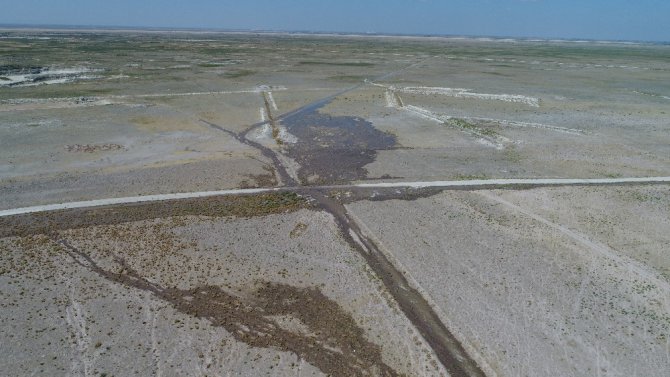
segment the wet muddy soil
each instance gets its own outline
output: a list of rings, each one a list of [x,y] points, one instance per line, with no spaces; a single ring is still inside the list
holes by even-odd
[[[310,107],[282,119],[282,124],[288,129],[290,133],[299,139],[296,143],[288,145],[285,150],[288,156],[297,161],[301,167],[297,174],[302,184],[332,184],[367,178],[366,165],[374,161],[378,151],[392,149],[396,144],[396,136],[378,130],[369,122],[359,117],[345,116],[332,116],[318,111],[327,103],[321,103],[317,106]]]
[[[400,374],[383,362],[380,346],[370,342],[365,338],[364,330],[358,326],[352,316],[337,303],[326,296],[317,288],[301,288],[283,284],[259,281],[256,290],[247,294],[232,294],[217,286],[201,286],[191,289],[181,289],[161,286],[146,279],[118,257],[116,261],[122,272],[113,272],[102,267],[85,252],[77,249],[64,240],[52,235],[77,263],[108,280],[132,288],[143,290],[172,305],[174,309],[187,315],[208,320],[212,326],[223,327],[237,340],[254,347],[271,348],[294,353],[326,374],[333,376],[399,376]],[[283,326],[277,317],[299,322],[302,326]]]
[[[368,265],[380,279],[398,304],[405,315],[414,325],[431,347],[442,364],[452,377],[485,377],[484,373],[477,364],[467,353],[459,341],[441,321],[437,314],[421,293],[410,285],[403,273],[396,268],[384,254],[377,244],[363,233],[357,224],[355,218],[351,217],[346,207],[337,200],[313,191],[313,197],[319,205],[333,215],[342,235],[352,248],[357,251],[366,261]]]

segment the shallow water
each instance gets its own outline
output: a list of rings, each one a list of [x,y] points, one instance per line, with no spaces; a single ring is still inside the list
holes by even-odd
[[[390,149],[396,145],[396,136],[378,130],[371,123],[362,118],[349,116],[332,116],[318,111],[328,103],[324,102],[283,118],[281,122],[291,134],[297,137],[298,141],[285,147],[287,155],[297,161],[301,167],[297,174],[303,183],[314,184],[326,184],[343,182],[366,178],[368,173],[364,167],[375,160],[378,150],[385,150]]]

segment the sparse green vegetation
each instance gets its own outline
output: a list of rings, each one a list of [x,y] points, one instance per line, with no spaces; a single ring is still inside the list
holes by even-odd
[[[190,199],[171,202],[160,202],[131,205],[115,208],[95,208],[82,210],[49,212],[32,215],[0,218],[0,238],[16,235],[39,234],[47,234],[59,229],[71,229],[91,226],[97,224],[104,224],[125,223],[135,221],[158,218],[195,215],[218,217],[236,216],[241,217],[251,217],[293,211],[309,206],[304,198],[293,192],[278,192],[257,195],[212,197],[204,199]],[[53,221],[55,217],[59,218],[58,225]]]
[[[447,124],[455,126],[460,128],[474,130],[478,128],[473,124],[464,119],[457,118],[453,118],[448,121]]]
[[[659,201],[663,200],[663,197],[659,195],[655,195],[643,192],[637,191],[631,191],[626,192],[623,196],[624,198],[635,202],[646,202]]]
[[[362,62],[338,62],[316,61],[301,61],[297,64],[302,65],[318,65],[337,66],[360,67],[372,67],[376,65],[374,63]]]
[[[219,68],[224,66],[228,66],[235,63],[232,63],[228,61],[224,62],[210,62],[202,63],[198,64],[199,67],[206,68]]]
[[[447,125],[455,127],[471,132],[480,136],[494,137],[498,134],[491,128],[486,128],[480,127],[469,121],[465,119],[459,118],[453,118],[444,123]]]
[[[461,174],[454,176],[455,181],[456,180],[482,180],[489,179],[489,176],[488,176],[484,174],[476,174],[462,175]]]
[[[366,78],[365,76],[353,75],[337,75],[335,76],[331,76],[327,78],[330,80],[344,82],[353,83],[357,82],[361,82]]]
[[[239,78],[252,75],[256,73],[256,71],[252,70],[245,69],[241,69],[239,70],[231,71],[224,73],[224,77],[229,78]]]
[[[522,159],[523,158],[521,154],[517,149],[517,148],[512,145],[512,146],[507,147],[504,152],[505,159],[510,162],[515,163],[519,163]]]

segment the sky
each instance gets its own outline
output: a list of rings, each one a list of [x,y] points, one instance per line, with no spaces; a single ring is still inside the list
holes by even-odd
[[[556,38],[612,40],[670,41],[670,0],[187,0],[0,0],[0,24],[72,25],[186,28],[245,29],[260,30],[354,32],[359,33],[424,34]]]

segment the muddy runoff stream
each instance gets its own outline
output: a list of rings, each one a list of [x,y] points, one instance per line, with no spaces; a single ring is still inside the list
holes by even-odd
[[[432,349],[451,377],[481,377],[486,376],[475,361],[471,359],[456,337],[451,333],[441,321],[439,317],[419,291],[411,286],[401,271],[396,268],[374,242],[362,232],[360,228],[349,214],[341,201],[316,190],[311,190],[309,194],[321,208],[333,215],[343,237],[366,261],[368,265],[382,281],[385,287],[395,300],[404,314],[417,329]],[[417,196],[401,194],[409,200],[425,195],[433,195],[435,191],[416,192]],[[389,198],[397,198],[395,191]],[[376,200],[383,200],[383,195]]]
[[[52,239],[62,246],[79,265],[90,270],[106,280],[151,293],[157,298],[171,304],[174,309],[187,315],[208,320],[212,326],[222,327],[237,340],[254,347],[271,348],[293,353],[330,376],[401,376],[396,371],[382,361],[381,347],[367,340],[363,329],[358,326],[352,316],[337,303],[326,296],[317,288],[302,288],[284,284],[259,281],[255,290],[244,294],[233,294],[217,286],[201,286],[191,289],[181,289],[161,286],[146,279],[124,262],[123,258],[116,258],[115,262],[121,269],[120,273],[103,268],[86,253],[76,248],[56,234],[52,234]],[[282,327],[275,317],[290,317],[305,325],[308,330],[304,333],[295,329]]]
[[[315,188],[310,190],[309,185],[345,183],[366,177],[367,173],[364,166],[374,161],[378,150],[391,149],[396,145],[396,137],[378,130],[369,122],[357,117],[328,115],[319,111],[337,96],[357,88],[357,86],[278,116],[272,114],[266,102],[265,107],[273,127],[279,122],[299,140],[293,144],[279,149],[300,164],[297,181],[289,173],[278,156],[280,152],[250,140],[247,136],[251,130],[267,123],[263,122],[251,126],[244,132],[236,134],[212,123],[206,123],[211,127],[232,135],[241,142],[256,148],[273,162],[275,168],[285,185],[294,185],[300,183],[303,187],[295,191],[303,196],[311,198],[317,207],[333,215],[343,237],[351,247],[362,255],[375,274],[379,276],[388,291],[396,301],[405,315],[418,330],[452,377],[469,376],[484,376],[483,372],[452,333],[447,329],[431,306],[418,290],[410,286],[406,278],[388,259],[375,243],[366,236],[347,212],[343,202]],[[384,200],[382,195],[375,200]],[[389,199],[398,197],[390,194]],[[430,195],[432,191],[423,193]]]
[[[296,142],[285,146],[284,150],[286,154],[300,165],[298,176],[302,184],[314,185],[333,184],[363,179],[367,178],[367,171],[364,167],[375,160],[378,151],[392,149],[396,144],[396,136],[378,130],[370,122],[358,117],[346,116],[331,116],[320,111],[327,103],[321,102],[313,106],[306,107],[301,111],[287,116],[281,119],[281,124],[293,135],[298,138]]]

